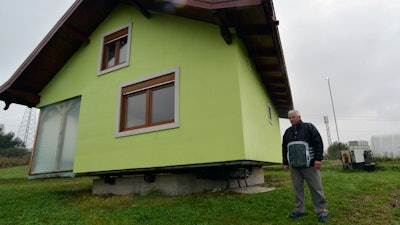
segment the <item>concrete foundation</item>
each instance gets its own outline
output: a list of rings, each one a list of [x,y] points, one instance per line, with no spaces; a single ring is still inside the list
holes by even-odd
[[[183,195],[211,191],[218,191],[230,189],[234,189],[259,185],[264,183],[264,172],[262,168],[253,168],[251,173],[247,178],[233,179],[211,179],[199,178],[194,174],[162,174],[156,175],[154,181],[145,181],[145,180],[143,175],[120,177],[116,177],[111,179],[95,179],[93,182],[92,194],[107,194],[124,195],[133,194],[144,195],[155,191],[170,196]]]

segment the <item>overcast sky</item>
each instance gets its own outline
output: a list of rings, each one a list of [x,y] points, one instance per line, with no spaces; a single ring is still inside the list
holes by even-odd
[[[399,133],[400,91],[399,61],[400,57],[400,0],[300,0],[280,0],[274,1],[277,18],[280,22],[279,29],[295,107],[302,112],[302,119],[313,123],[317,126],[327,145],[327,134],[323,116],[328,116],[332,141],[338,141],[328,83],[325,77],[329,77],[339,134],[340,141],[345,142],[353,140],[365,140],[370,141],[372,135]],[[283,129],[290,125],[287,120],[280,124]]]
[[[340,141],[363,140],[369,141],[372,135],[399,133],[400,91],[399,60],[400,56],[400,0],[274,0],[276,16],[279,21],[279,30],[295,107],[301,111],[303,121],[314,123],[319,130],[327,147],[327,130],[322,116],[328,116],[332,141],[338,140],[327,78],[329,76]],[[0,56],[0,84],[6,82],[60,18],[74,1],[71,0],[0,0],[0,26],[2,31],[0,37],[0,49],[4,52]],[[0,124],[4,124],[6,132],[17,133],[26,107],[13,104],[7,111],[3,111],[4,102],[0,101]],[[281,119],[281,131],[290,126],[287,119]]]

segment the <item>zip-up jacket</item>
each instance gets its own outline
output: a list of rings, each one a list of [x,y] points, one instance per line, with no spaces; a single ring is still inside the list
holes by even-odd
[[[313,149],[314,155],[313,159],[311,159],[310,166],[314,167],[314,160],[322,161],[323,157],[323,144],[322,139],[318,131],[314,125],[310,123],[304,123],[301,121],[296,125],[288,128],[285,132],[283,137],[282,146],[282,160],[284,165],[289,165],[287,157],[287,147],[289,143],[296,141],[303,141],[308,143],[309,147]]]

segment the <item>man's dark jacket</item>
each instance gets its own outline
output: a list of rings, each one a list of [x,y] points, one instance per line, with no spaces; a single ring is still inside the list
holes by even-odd
[[[322,161],[323,157],[323,144],[322,139],[318,131],[314,125],[310,123],[304,123],[301,121],[296,125],[291,127],[286,130],[283,137],[282,148],[282,157],[284,165],[289,165],[287,157],[287,146],[290,142],[297,141],[304,141],[308,143],[310,148],[313,148],[314,154],[314,158],[311,160],[310,165],[312,168],[314,165],[314,160]]]

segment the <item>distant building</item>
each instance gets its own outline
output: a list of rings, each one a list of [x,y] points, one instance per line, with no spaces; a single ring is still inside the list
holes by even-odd
[[[400,156],[400,134],[388,134],[386,135],[380,135],[372,136],[371,139],[371,150],[373,151],[374,155],[375,156],[382,157],[395,158],[399,158]]]
[[[362,140],[357,140],[355,141],[350,141],[348,142],[349,150],[362,149],[368,150],[369,148],[368,141]]]

